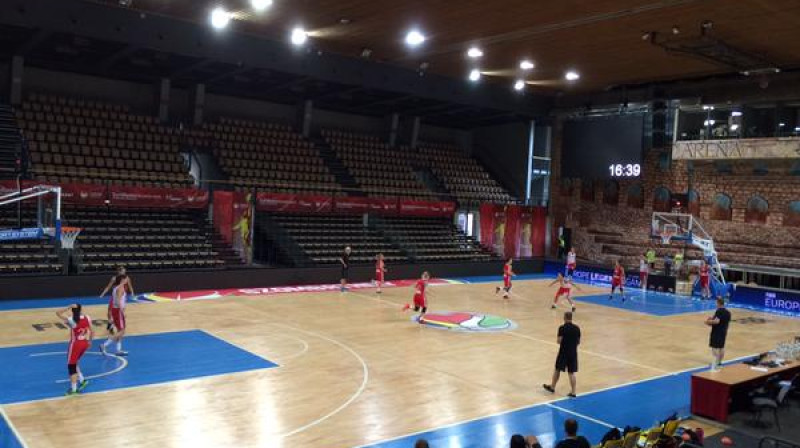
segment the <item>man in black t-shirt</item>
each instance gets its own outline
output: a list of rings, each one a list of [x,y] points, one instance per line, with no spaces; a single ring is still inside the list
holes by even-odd
[[[576,379],[575,374],[578,370],[578,346],[580,343],[581,333],[580,328],[572,323],[573,313],[567,311],[564,315],[565,323],[559,327],[557,340],[560,346],[556,361],[551,384],[543,384],[543,388],[552,393],[555,391],[555,387],[560,377],[560,373],[567,370],[570,382],[571,390],[568,396],[573,398],[576,397]]]
[[[347,287],[349,274],[349,268],[351,252],[351,249],[348,245],[344,250],[343,254],[340,258],[341,268],[341,275],[340,280],[341,288],[341,292],[347,291]]]
[[[719,371],[724,355],[724,350],[729,324],[731,320],[731,313],[725,307],[725,303],[723,297],[717,297],[717,308],[714,316],[707,319],[705,323],[711,327],[710,339],[709,344],[712,350],[713,360],[711,366],[711,371]]]
[[[576,420],[571,418],[566,420],[564,424],[567,437],[556,444],[555,448],[590,448],[591,446],[587,439],[585,437],[577,435],[578,428],[578,424]]]

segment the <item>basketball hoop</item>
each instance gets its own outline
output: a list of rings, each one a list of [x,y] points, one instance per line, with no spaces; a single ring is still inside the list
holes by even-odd
[[[662,244],[666,245],[670,243],[671,239],[678,233],[677,225],[673,224],[665,224],[661,230],[660,234],[659,234],[661,238]]]
[[[73,227],[61,227],[61,244],[62,248],[70,250],[74,248],[75,241],[82,230],[81,228]]]

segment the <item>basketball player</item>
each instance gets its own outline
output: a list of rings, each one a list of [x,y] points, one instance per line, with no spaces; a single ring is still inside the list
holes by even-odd
[[[78,365],[81,358],[90,347],[94,334],[89,316],[82,314],[82,308],[80,304],[73,304],[62,310],[57,311],[56,314],[66,325],[70,327],[70,340],[67,355],[67,364],[70,381],[70,388],[66,393],[67,396],[75,395],[84,390],[88,384],[88,380],[85,379]],[[65,315],[69,312],[69,316]]]
[[[108,319],[111,326],[107,340],[101,346],[101,351],[105,356],[107,353],[107,348],[112,342],[116,342],[116,355],[121,356],[126,356],[129,354],[122,349],[122,340],[125,334],[126,328],[126,321],[125,314],[127,291],[129,287],[129,277],[124,274],[118,274],[114,279],[112,284],[111,295],[108,306]]]
[[[512,287],[511,277],[516,275],[513,271],[513,258],[509,258],[504,265],[503,274],[503,279],[504,285],[502,289],[504,290],[503,298],[508,300],[510,291]],[[501,287],[496,287],[496,294],[500,293]]]
[[[576,398],[576,378],[575,374],[578,370],[578,347],[580,343],[581,335],[580,328],[572,323],[573,313],[567,311],[564,315],[564,324],[558,328],[557,340],[559,348],[552,380],[550,384],[543,384],[542,387],[549,392],[553,393],[560,377],[561,372],[567,371],[570,383],[570,393],[567,395],[572,398]]]
[[[554,284],[559,283],[559,288],[555,295],[553,303],[551,307],[552,309],[556,309],[559,300],[563,295],[569,303],[571,307],[572,312],[576,312],[576,308],[571,298],[571,288],[574,286],[576,289],[581,290],[576,284],[573,284],[571,277],[564,277],[564,274],[559,273],[556,280],[555,280],[548,286],[553,286]]]
[[[649,266],[644,256],[640,258],[640,274],[639,272],[641,289],[645,291],[647,290],[647,284],[649,272]]]
[[[340,291],[342,292],[346,292],[348,283],[349,272],[349,268],[351,252],[352,251],[350,246],[346,246],[342,255],[339,260],[341,264],[341,273],[340,282],[341,286]]]
[[[621,297],[623,303],[625,302],[624,289],[625,272],[619,261],[620,260],[615,260],[615,263],[612,276],[612,280],[611,291],[609,296],[609,300],[613,300],[613,296],[615,289],[619,289]]]
[[[376,293],[380,294],[383,291],[381,290],[384,280],[384,275],[387,270],[385,266],[384,257],[383,253],[379,253],[376,258],[376,271],[375,276],[376,274],[375,280],[377,287]]]
[[[719,295],[716,301],[717,307],[714,315],[705,321],[706,325],[711,326],[710,340],[709,344],[712,350],[713,359],[711,366],[711,371],[719,371],[724,355],[724,350],[729,324],[731,320],[731,313],[725,307],[724,299]]]
[[[125,266],[118,266],[116,275],[112,276],[109,282],[102,292],[101,291],[100,297],[104,297],[112,288],[117,276],[122,275],[128,277],[128,280],[126,289],[129,294],[133,297],[135,294],[133,290],[132,282],[131,277],[127,275]]]
[[[710,299],[711,295],[710,290],[710,270],[705,260],[704,259],[701,263],[699,270],[699,276],[701,291],[701,295],[703,299]]]
[[[430,277],[429,273],[426,271],[422,273],[421,278],[416,282],[413,300],[413,308],[415,312],[420,312],[419,322],[423,323],[425,314],[427,311],[427,302],[426,287]],[[403,311],[411,309],[411,305],[407,303],[403,306]]]
[[[566,274],[569,278],[573,278],[574,271],[576,268],[576,255],[575,248],[571,247],[569,252],[567,254],[566,270]]]

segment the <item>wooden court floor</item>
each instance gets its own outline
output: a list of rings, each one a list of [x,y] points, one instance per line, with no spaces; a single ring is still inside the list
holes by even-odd
[[[85,395],[68,399],[60,398],[2,406],[29,448],[97,445],[105,448],[234,447],[352,447],[554,399],[539,386],[550,378],[557,348],[555,341],[566,303],[557,312],[548,308],[555,289],[547,287],[549,280],[515,281],[514,296],[507,302],[494,294],[495,283],[431,286],[430,310],[479,311],[513,319],[519,326],[511,332],[478,334],[453,332],[422,327],[410,321],[411,314],[400,312],[401,305],[410,299],[412,288],[389,288],[379,297],[370,289],[347,293],[308,293],[136,305],[129,308],[128,321],[130,335],[199,329],[276,363],[279,367]],[[708,329],[702,322],[709,312],[660,317],[579,301],[575,321],[583,330],[578,394],[704,365],[709,362]],[[743,356],[772,349],[778,342],[800,333],[800,320],[735,309],[733,318],[766,317],[762,325],[731,324],[726,358]],[[31,323],[55,321],[52,309],[0,312],[0,347],[65,341],[67,331],[34,331]],[[86,309],[94,319],[105,315],[104,306],[96,306]],[[583,294],[599,294],[607,290],[585,286]],[[556,396],[566,395],[568,386],[562,380]],[[170,352],[170,345],[158,348]]]

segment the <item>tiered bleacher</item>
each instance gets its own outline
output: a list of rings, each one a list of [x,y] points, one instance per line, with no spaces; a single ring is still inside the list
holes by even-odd
[[[78,269],[83,272],[110,271],[121,265],[133,270],[217,268],[236,263],[239,259],[223,246],[215,245],[211,229],[197,211],[175,209],[171,210],[141,209],[111,210],[107,209],[75,208],[65,211],[67,225],[83,229],[77,240]]]
[[[350,246],[352,250],[351,263],[362,263],[373,262],[377,253],[383,253],[387,262],[407,262],[408,258],[400,249],[394,246],[376,230],[365,227],[361,216],[344,216],[274,215],[273,219],[281,226],[302,249],[310,259],[319,264],[333,264],[338,263],[345,247]]]
[[[312,143],[306,140],[288,126],[279,124],[227,118],[223,118],[217,123],[204,125],[218,161],[222,168],[229,177],[230,182],[239,187],[254,187],[275,192],[293,193],[318,192],[337,195],[341,193],[341,188],[327,168]]]
[[[402,197],[431,199],[434,195],[417,179],[412,166],[413,154],[407,150],[390,148],[388,144],[382,141],[376,136],[345,131],[333,130],[323,130],[322,134],[330,146],[336,153],[367,195],[373,197]]]
[[[418,149],[423,163],[427,163],[433,173],[442,180],[447,188],[460,203],[491,202],[500,203],[511,202],[515,200],[475,159],[470,157],[455,145],[447,143],[440,143],[420,142]]]
[[[180,154],[179,137],[175,129],[159,124],[154,117],[132,113],[127,106],[44,94],[31,94],[27,101],[16,111],[16,118],[28,143],[29,152],[33,172],[37,180],[58,183],[84,182],[105,184],[110,182],[120,185],[183,187],[191,185],[193,181]]]
[[[489,260],[495,258],[492,254],[482,248],[473,238],[466,235],[457,228],[449,218],[426,218],[388,217],[383,220],[382,228],[387,235],[402,242],[403,247],[418,261],[471,260]]]

